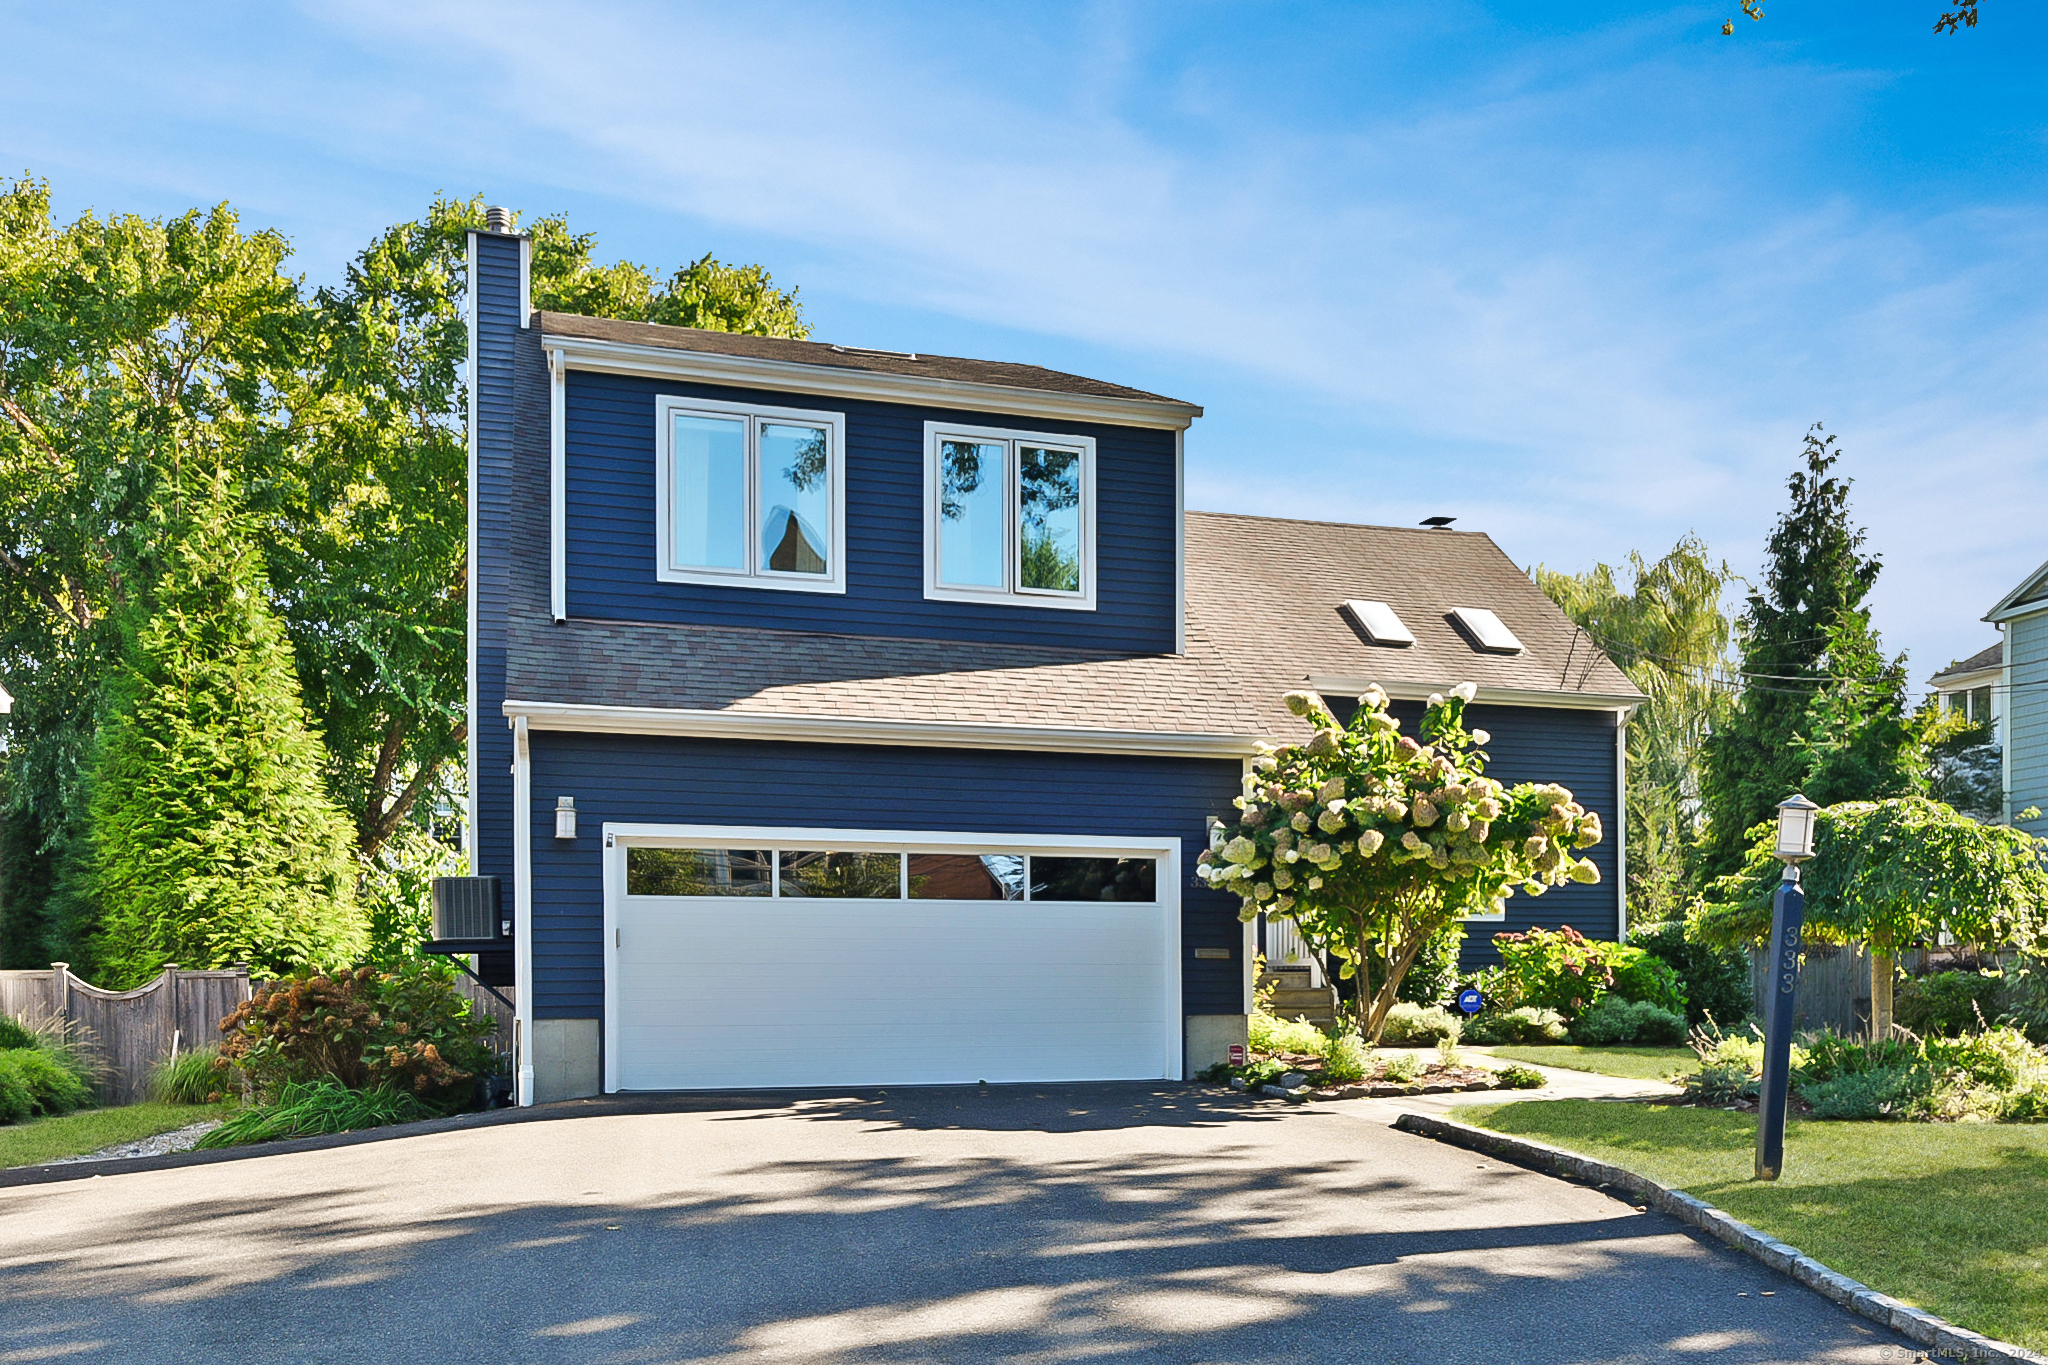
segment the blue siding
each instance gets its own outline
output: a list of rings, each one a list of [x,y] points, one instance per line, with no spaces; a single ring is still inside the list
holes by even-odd
[[[638,621],[755,626],[878,635],[1047,644],[1144,653],[1170,653],[1176,646],[1175,440],[1171,431],[1072,423],[572,371],[567,384],[567,608],[574,616]],[[660,393],[842,412],[847,419],[845,595],[658,583],[655,573],[655,399]],[[923,425],[928,419],[1082,435],[1097,440],[1097,611],[1083,612],[927,601],[923,598]]]
[[[602,827],[605,822],[722,824],[1182,838],[1182,994],[1187,1013],[1241,1012],[1241,928],[1236,917],[1237,899],[1204,888],[1193,876],[1194,859],[1206,845],[1206,816],[1222,812],[1238,791],[1241,767],[1233,762],[1107,756],[706,741],[536,732],[532,735],[535,1005],[538,1017],[602,1017]],[[552,838],[552,811],[559,794],[576,798],[580,836],[570,847]],[[1230,961],[1195,960],[1200,947],[1229,947]],[[904,989],[915,989],[907,962]]]
[[[477,277],[472,283],[477,320],[475,365],[477,494],[474,592],[477,606],[475,733],[471,739],[477,758],[476,828],[472,830],[474,868],[479,874],[502,876],[509,887],[512,874],[512,744],[502,713],[506,667],[506,622],[516,554],[546,554],[545,540],[537,547],[524,545],[513,524],[516,393],[529,379],[520,374],[516,353],[521,334],[520,240],[512,236],[477,234]]]
[[[1621,889],[1616,875],[1620,826],[1616,794],[1616,726],[1613,712],[1552,708],[1473,705],[1466,710],[1466,726],[1490,733],[1488,775],[1509,785],[1554,782],[1569,788],[1580,803],[1601,816],[1607,838],[1586,853],[1601,871],[1602,881],[1595,885],[1567,884],[1535,898],[1518,891],[1508,902],[1505,921],[1471,924],[1460,965],[1468,971],[1498,963],[1499,956],[1491,941],[1492,934],[1541,927],[1551,930],[1567,924],[1591,938],[1613,940],[1617,934]],[[1424,709],[1422,702],[1396,702],[1390,708],[1406,733],[1414,734]],[[1340,717],[1348,720],[1354,704],[1332,697],[1331,704]]]

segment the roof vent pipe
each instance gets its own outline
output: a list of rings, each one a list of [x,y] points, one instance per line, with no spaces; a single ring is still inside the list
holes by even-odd
[[[503,207],[491,206],[486,208],[485,217],[487,230],[493,233],[508,234],[514,232],[514,216],[512,211]]]

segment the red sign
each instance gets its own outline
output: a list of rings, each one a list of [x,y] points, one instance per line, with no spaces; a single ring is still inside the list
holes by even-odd
[[[1243,1067],[1246,1063],[1246,1049],[1244,1045],[1233,1044],[1228,1047],[1228,1062],[1231,1067]]]

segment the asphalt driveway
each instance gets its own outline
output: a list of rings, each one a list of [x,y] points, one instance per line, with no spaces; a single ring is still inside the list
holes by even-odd
[[[1502,1365],[1639,1361],[1913,1361],[1911,1347],[1758,1265],[1604,1195],[1395,1131],[1365,1117],[1174,1086],[1095,1086],[906,1091],[831,1099],[694,1100],[683,1112],[589,1114],[212,1165],[0,1190],[0,1362],[337,1362],[1025,1361],[1412,1362]]]

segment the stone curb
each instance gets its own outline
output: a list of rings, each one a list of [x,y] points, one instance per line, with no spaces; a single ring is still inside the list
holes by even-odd
[[[1625,1169],[1555,1147],[1413,1112],[1400,1114],[1392,1126],[1410,1134],[1432,1138],[1555,1175],[1626,1192],[1648,1208],[1676,1218],[1745,1253],[1863,1317],[1886,1326],[1947,1359],[2035,1365],[2048,1365],[2048,1357],[2023,1347],[1991,1339],[1878,1293],[1700,1200]]]

